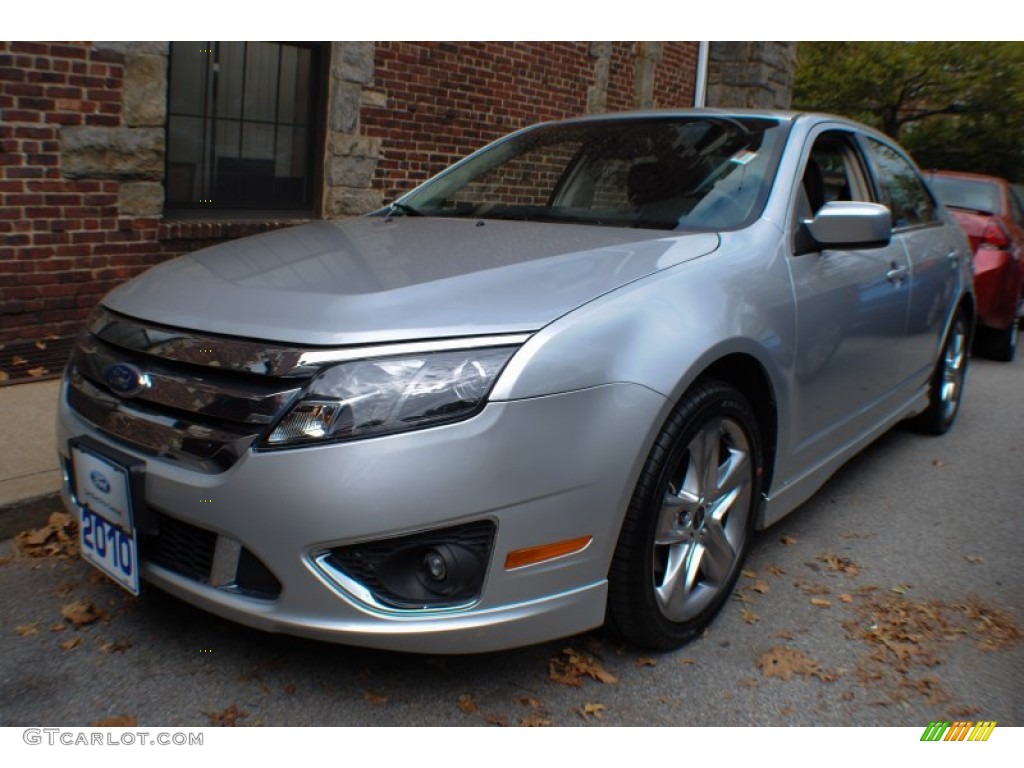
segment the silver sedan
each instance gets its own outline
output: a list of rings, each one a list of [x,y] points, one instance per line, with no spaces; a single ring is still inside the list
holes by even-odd
[[[830,115],[704,111],[611,115],[533,126],[493,143],[369,217],[308,225],[234,241],[167,262],[112,291],[94,313],[67,367],[57,419],[66,504],[81,520],[82,555],[135,594],[144,580],[219,615],[259,628],[353,644],[423,652],[477,652],[539,642],[607,624],[636,645],[677,648],[710,622],[733,588],[755,529],[772,524],[807,499],[844,462],[895,423],[911,418],[926,432],[943,433],[954,423],[962,392],[974,311],[968,243],[906,155],[884,135]]]

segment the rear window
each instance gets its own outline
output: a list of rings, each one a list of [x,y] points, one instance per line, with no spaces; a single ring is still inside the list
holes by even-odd
[[[931,187],[942,202],[947,206],[976,211],[988,214],[995,214],[1000,212],[1000,197],[999,188],[996,183],[979,180],[937,176],[933,176],[930,180]]]

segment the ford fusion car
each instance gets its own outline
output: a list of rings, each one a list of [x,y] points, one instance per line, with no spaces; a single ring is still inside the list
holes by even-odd
[[[826,115],[701,110],[610,115],[532,126],[491,144],[369,217],[314,223],[218,245],[162,264],[112,291],[94,312],[69,361],[60,396],[58,431],[65,504],[80,518],[82,555],[133,593],[143,580],[222,617],[257,628],[357,645],[430,653],[487,651],[540,642],[607,624],[634,644],[659,649],[677,648],[710,622],[733,588],[755,530],[771,525],[810,497],[839,466],[891,426],[910,417],[926,432],[946,432],[958,415],[974,318],[970,254],[964,235],[896,144],[864,126]]]

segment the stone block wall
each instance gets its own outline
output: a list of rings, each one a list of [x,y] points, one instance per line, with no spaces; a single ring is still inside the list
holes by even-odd
[[[757,42],[712,42],[709,47],[707,94],[706,102],[709,107],[740,108],[785,109],[790,108],[796,48],[796,42],[761,41]]]

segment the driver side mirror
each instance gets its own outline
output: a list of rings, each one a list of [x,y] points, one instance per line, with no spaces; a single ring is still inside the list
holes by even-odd
[[[852,201],[832,201],[824,204],[813,218],[802,221],[802,236],[798,238],[797,254],[828,249],[861,249],[881,247],[890,244],[892,227],[890,210],[886,206],[875,203]]]

